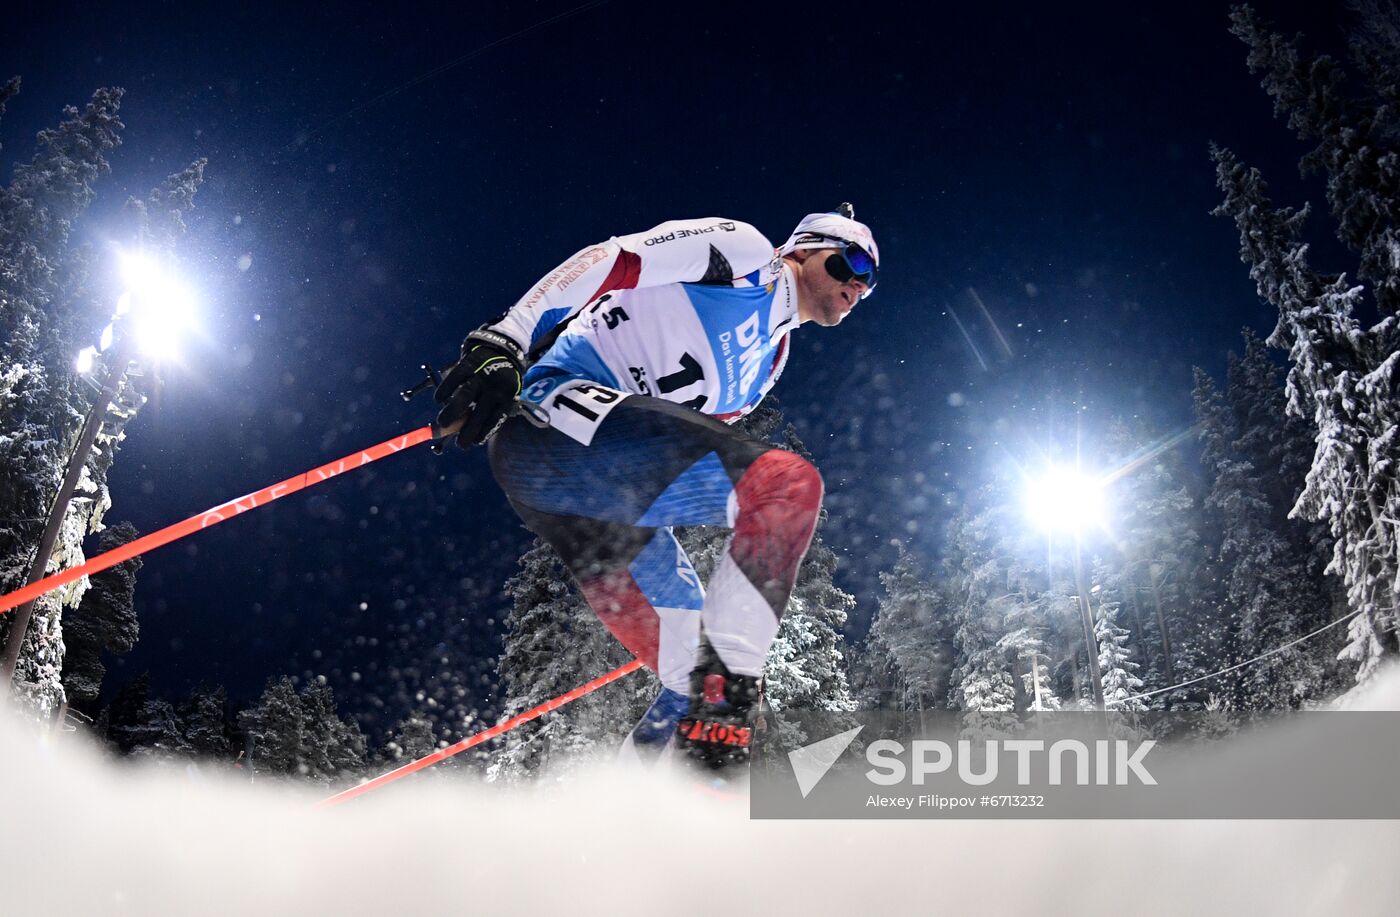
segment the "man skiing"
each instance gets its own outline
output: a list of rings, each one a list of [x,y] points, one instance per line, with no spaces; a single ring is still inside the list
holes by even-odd
[[[459,360],[437,390],[439,432],[468,447],[488,441],[492,473],[527,526],[557,550],[601,621],[637,657],[657,673],[664,687],[629,739],[639,751],[660,749],[673,737],[686,757],[709,769],[746,762],[764,662],[816,526],[822,495],[821,476],[807,460],[726,426],[758,405],[783,370],[790,332],[804,322],[835,326],[875,287],[879,253],[870,231],[845,203],[838,212],[804,217],[781,250],[746,223],[717,219],[679,220],[583,249],[540,281],[499,320],[468,334]],[[673,525],[724,525],[734,533],[705,590],[672,532]]]

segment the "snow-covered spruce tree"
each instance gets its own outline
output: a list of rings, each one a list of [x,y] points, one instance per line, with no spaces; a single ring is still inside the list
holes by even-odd
[[[1298,520],[1288,520],[1287,515],[1305,484],[1314,449],[1314,436],[1310,419],[1287,412],[1287,396],[1281,370],[1276,364],[1265,341],[1250,327],[1242,331],[1244,346],[1241,354],[1231,353],[1228,360],[1226,398],[1239,431],[1233,448],[1264,474],[1261,479],[1280,531],[1315,531],[1325,536],[1325,525]]]
[[[427,756],[439,748],[439,742],[434,732],[431,720],[421,712],[414,712],[400,720],[394,728],[391,738],[377,755],[377,763],[391,767],[402,766]]]
[[[1020,674],[1014,681],[1017,711],[1054,711],[1062,707],[1060,687],[1051,676],[1053,662],[1060,658],[1074,656],[1074,646],[1083,642],[1072,564],[1052,564],[1041,551],[1045,546],[1038,537],[1014,537],[1007,534],[1019,530],[1002,522],[998,547],[1007,591],[1000,601],[1004,633],[997,644],[1007,653],[1014,672]],[[997,513],[1005,513],[1009,509],[1002,505]],[[1062,697],[1074,697],[1072,691]]]
[[[186,699],[175,707],[185,745],[191,754],[200,758],[223,759],[228,757],[232,743],[227,713],[228,703],[226,690],[221,686],[200,685],[191,691]]]
[[[1204,743],[1228,738],[1239,732],[1240,718],[1226,698],[1218,694],[1208,693],[1200,709],[1200,715],[1193,718],[1191,732],[1197,741]]]
[[[1027,669],[1022,675],[1022,685],[1024,693],[1029,697],[1028,709],[1035,712],[1051,712],[1060,710],[1062,706],[1061,699],[1054,690],[1054,684],[1051,675],[1050,661],[1052,656],[1037,653],[1028,658]]]
[[[1400,12],[1393,3],[1363,2],[1352,4],[1357,16],[1348,47],[1360,79],[1349,76],[1337,60],[1329,55],[1310,57],[1301,50],[1301,35],[1290,38],[1271,30],[1250,7],[1244,4],[1231,9],[1232,33],[1249,47],[1248,64],[1251,73],[1264,75],[1261,84],[1273,101],[1275,115],[1284,116],[1300,140],[1316,144],[1299,162],[1303,174],[1325,174],[1326,196],[1338,239],[1359,255],[1357,277],[1370,286],[1381,315],[1400,313],[1400,278],[1394,253],[1400,246],[1395,219],[1400,211],[1396,180],[1400,175],[1400,127],[1396,121],[1396,106],[1400,99],[1400,55],[1391,43],[1400,31]]]
[[[1201,462],[1210,487],[1205,501],[1219,581],[1219,633],[1212,642],[1225,655],[1202,666],[1211,671],[1258,656],[1308,633],[1331,618],[1334,602],[1324,582],[1307,523],[1287,518],[1287,512],[1304,481],[1297,453],[1302,434],[1296,417],[1292,426],[1283,422],[1283,391],[1267,352],[1258,337],[1246,332],[1244,357],[1230,355],[1227,391],[1219,392],[1204,370],[1196,369],[1195,409],[1202,440]],[[1204,685],[1195,693],[1201,701],[1210,694],[1236,711],[1295,708],[1327,687],[1329,666],[1321,644],[1300,646]],[[1297,476],[1291,487],[1286,476]]]
[[[102,657],[103,652],[115,655],[125,654],[133,648],[139,634],[139,626],[133,606],[136,575],[144,560],[138,557],[93,575],[90,588],[77,607],[68,613],[63,623],[65,651],[62,672],[63,685],[68,702],[75,707],[85,710],[98,699],[106,670]],[[99,540],[99,552],[112,550],[135,539],[139,533],[128,521],[105,529]]]
[[[312,683],[304,687],[299,695],[302,709],[304,726],[301,737],[299,772],[319,783],[326,784],[357,779],[365,772],[367,761],[367,749],[365,737],[353,719],[343,719],[337,713],[333,690],[324,683]]]
[[[291,677],[269,681],[256,706],[238,713],[238,722],[250,744],[249,764],[257,774],[292,775],[308,778],[323,785],[357,778],[363,773],[366,763],[366,744],[362,733],[354,722],[342,719],[337,713],[332,690],[324,684],[312,683],[298,692]]]
[[[1057,620],[1067,615],[1067,597],[1051,591],[1034,591],[1023,585],[1006,595],[1002,604],[1005,634],[998,640],[998,647],[1006,652],[1014,671],[1019,673],[1019,684],[1012,680],[1016,693],[1016,708],[1034,711],[1052,711],[1061,709],[1061,701],[1050,673],[1050,663],[1060,650],[1056,638],[1061,632],[1054,626]]]
[[[108,726],[107,737],[124,755],[165,759],[185,754],[188,750],[181,731],[179,719],[172,705],[167,700],[150,697],[149,673],[143,673],[118,692],[113,700],[107,715]]]
[[[947,541],[946,563],[953,604],[953,632],[954,667],[950,682],[950,704],[955,709],[975,715],[1011,713],[1015,710],[1016,693],[1010,653],[1000,642],[1007,632],[1005,608],[1008,591],[1001,547],[993,529],[996,515],[991,511],[976,513],[964,507],[951,521]]]
[[[1115,418],[1110,424],[1105,447],[1111,459],[1110,466],[1130,469],[1114,484],[1113,501],[1117,511],[1112,527],[1122,552],[1112,573],[1122,594],[1125,620],[1130,620],[1135,655],[1143,667],[1140,673],[1146,689],[1162,688],[1177,681],[1178,631],[1189,625],[1197,604],[1211,605],[1206,593],[1210,581],[1205,577],[1199,501],[1193,491],[1196,483],[1187,471],[1171,439],[1140,421]],[[1175,700],[1169,694],[1160,702],[1167,706]]]
[[[113,303],[98,298],[91,273],[98,259],[87,248],[70,246],[71,227],[93,200],[95,181],[110,170],[104,155],[120,142],[119,89],[98,90],[82,112],[69,106],[59,127],[39,133],[37,151],[29,162],[16,165],[10,184],[0,190],[0,504],[8,510],[0,525],[0,589],[7,591],[20,585],[34,554],[45,519],[90,404],[91,393],[71,368],[78,349],[90,342],[111,313]],[[39,711],[53,710],[64,701],[61,673],[64,649],[60,616],[63,607],[76,605],[89,584],[83,579],[37,600],[26,633],[14,681]],[[101,528],[101,517],[110,504],[105,481],[121,432],[104,427],[67,512],[50,563],[50,571],[82,562],[82,537]],[[130,208],[136,241],[151,251],[164,251],[183,229],[180,213],[190,207],[202,175],[203,161],[173,176],[144,203]],[[145,399],[125,378],[113,409],[127,420]],[[17,78],[0,89],[0,104],[18,90]],[[0,616],[0,645],[8,638],[11,616]]]
[[[1302,417],[1288,411],[1285,375],[1267,344],[1251,331],[1243,363],[1246,379],[1258,379],[1248,385],[1268,392],[1267,398],[1275,419],[1274,425],[1262,425],[1272,434],[1262,440],[1269,450],[1269,457],[1278,468],[1277,487],[1269,493],[1276,519],[1295,553],[1303,557],[1308,579],[1315,585],[1327,608],[1320,607],[1314,623],[1321,625],[1340,617],[1349,610],[1345,580],[1327,573],[1334,549],[1329,523],[1291,512],[1305,486],[1315,450],[1315,430],[1311,417]],[[1328,655],[1327,675],[1339,688],[1351,681],[1350,667],[1337,658],[1346,641],[1344,633],[1335,630],[1314,644]],[[1284,417],[1283,425],[1277,423],[1277,417]]]
[[[1037,702],[1035,682],[1039,675],[1039,706],[1043,711],[1091,703],[1092,691],[1077,589],[1073,577],[1072,554],[1063,558],[1044,555],[1045,544],[1041,541],[1039,554],[1031,553],[1028,545],[1022,545],[1011,558],[1006,624],[1007,632],[1002,645],[1012,656],[1013,670],[1020,674],[1016,680],[1017,710],[1033,710]],[[1026,563],[1032,555],[1036,558],[1034,563]],[[1038,673],[1032,670],[1032,661],[1038,668]]]
[[[1338,579],[1324,576],[1326,562],[1316,544],[1327,536],[1323,524],[1287,517],[1304,485],[1313,438],[1304,419],[1285,414],[1285,394],[1280,375],[1263,341],[1247,329],[1243,356],[1230,355],[1226,398],[1237,433],[1231,448],[1234,456],[1250,468],[1248,488],[1258,500],[1241,506],[1252,506],[1257,512],[1226,518],[1226,543],[1236,550],[1235,563],[1224,566],[1227,596],[1244,597],[1248,603],[1241,617],[1241,643],[1247,656],[1253,657],[1308,634],[1344,612],[1344,599]],[[1344,644],[1343,634],[1334,630],[1240,672],[1241,708],[1249,710],[1294,707],[1340,686],[1340,668],[1334,657]]]
[[[0,523],[0,588],[7,592],[21,585],[40,537],[48,507],[62,477],[66,452],[79,430],[87,399],[70,367],[80,345],[78,317],[85,311],[80,297],[89,260],[68,248],[72,224],[91,203],[95,181],[110,170],[104,154],[118,144],[122,125],[117,116],[121,90],[98,90],[83,112],[67,107],[60,127],[39,132],[37,151],[29,162],[16,165],[11,182],[0,191],[0,504],[7,511]],[[61,602],[76,603],[85,585],[81,583],[37,603],[15,681],[29,691],[40,709],[54,709],[63,701],[59,675],[63,649],[57,613]],[[86,502],[75,499],[74,519],[67,520],[55,561],[65,564],[64,549],[79,540],[94,506],[90,495]],[[19,90],[17,77],[6,84],[0,98],[9,98]],[[8,639],[10,615],[0,617],[0,636]]]
[[[520,560],[520,571],[506,585],[506,594],[512,599],[503,651],[498,667],[505,719],[538,705],[630,661],[631,655],[604,627],[577,589],[556,552],[539,538]],[[510,731],[487,773],[490,780],[514,781],[548,772],[558,773],[599,756],[612,754],[660,688],[651,672],[639,672]]]
[[[946,709],[952,656],[951,610],[946,598],[905,545],[901,544],[895,566],[879,575],[885,594],[880,598],[862,655],[872,680],[868,688],[870,706],[907,711]]]
[[[1233,575],[1241,552],[1249,551],[1248,534],[1241,526],[1242,519],[1257,519],[1265,510],[1251,467],[1234,456],[1231,446],[1239,433],[1232,413],[1211,377],[1199,368],[1194,372],[1193,406],[1201,447],[1201,462],[1207,481],[1202,514],[1212,587],[1204,601],[1191,609],[1191,617],[1182,623],[1178,656],[1181,680],[1197,679],[1246,659],[1247,648],[1243,643],[1243,616],[1264,610],[1249,604],[1248,587],[1254,575]],[[1186,707],[1196,707],[1213,694],[1232,709],[1241,708],[1237,675],[1232,674],[1177,694]]]
[[[1313,420],[1288,412],[1284,376],[1267,344],[1252,329],[1245,329],[1245,351],[1237,360],[1233,358],[1227,394],[1243,432],[1235,448],[1256,467],[1271,471],[1263,479],[1275,529],[1279,531],[1305,571],[1304,576],[1318,592],[1314,620],[1300,622],[1310,630],[1338,618],[1347,611],[1346,587],[1340,577],[1325,575],[1333,552],[1333,541],[1327,523],[1290,514],[1305,485],[1315,449]],[[1335,631],[1310,644],[1313,654],[1330,656],[1324,667],[1338,688],[1346,666],[1334,658],[1346,642],[1343,632]]]
[[[1263,86],[1299,137],[1316,145],[1302,160],[1303,171],[1326,173],[1328,202],[1339,239],[1359,256],[1357,277],[1369,284],[1380,320],[1367,328],[1358,316],[1365,287],[1311,269],[1301,233],[1310,209],[1273,208],[1260,173],[1243,165],[1228,149],[1213,148],[1218,183],[1226,197],[1216,212],[1233,218],[1241,234],[1241,252],[1261,295],[1279,310],[1279,320],[1268,342],[1289,352],[1288,411],[1312,419],[1317,433],[1314,459],[1293,514],[1328,523],[1335,543],[1330,571],[1342,575],[1354,617],[1342,655],[1357,664],[1357,680],[1367,679],[1384,656],[1395,654],[1400,540],[1394,520],[1400,516],[1396,438],[1400,436],[1400,402],[1396,398],[1395,373],[1400,354],[1400,238],[1395,223],[1400,204],[1400,139],[1394,123],[1400,80],[1396,51],[1375,39],[1395,9],[1370,4],[1351,45],[1362,78],[1349,86],[1339,63],[1326,55],[1306,59],[1298,42],[1268,30],[1248,6],[1235,7],[1232,31],[1248,45],[1250,70],[1264,75]]]
[[[1129,640],[1129,632],[1118,624],[1118,617],[1122,607],[1121,595],[1111,571],[1101,560],[1096,559],[1092,576],[1092,589],[1097,601],[1094,629],[1099,654],[1098,659],[1106,708],[1120,712],[1135,713],[1147,710],[1146,701],[1134,697],[1143,690],[1143,680],[1136,675],[1140,665],[1133,660]]]
[[[297,773],[305,725],[295,685],[290,677],[284,676],[278,680],[269,679],[267,686],[255,705],[238,713],[237,720],[249,746],[248,766],[257,774],[285,775]]]

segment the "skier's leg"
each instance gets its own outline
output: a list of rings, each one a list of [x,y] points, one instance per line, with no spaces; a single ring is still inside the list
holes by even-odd
[[[793,588],[799,568],[813,537],[823,494],[822,480],[815,467],[797,454],[773,448],[749,464],[734,485],[733,535],[711,578],[703,614],[704,630],[719,659],[735,674],[761,676],[766,656]]]
[[[689,681],[691,716],[684,736],[699,758],[716,767],[747,756],[747,719],[756,699],[758,678],[815,527],[822,494],[820,474],[803,458],[759,441],[685,407],[634,395],[619,402],[581,439],[552,428],[538,429],[519,419],[507,423],[491,443],[492,470],[524,520],[566,555],[592,606],[635,654],[657,659],[659,623],[639,611],[647,601],[628,567],[653,537],[655,528],[676,524],[728,525],[735,533],[714,573],[702,617],[708,648]],[[572,519],[552,537],[541,530],[542,517]]]
[[[691,704],[678,732],[681,747],[690,759],[712,770],[748,761],[752,718],[758,702],[764,663],[817,523],[823,490],[819,473],[809,462],[790,452],[773,448],[750,463],[735,483],[733,534],[711,577],[702,615],[702,638],[690,688]]]
[[[690,676],[695,664],[703,594],[696,572],[669,527],[652,530],[582,518],[543,514],[521,506],[522,518],[561,555],[595,614],[623,645],[660,677],[662,689],[625,742],[619,756],[653,761],[672,737],[688,706]]]
[[[651,529],[583,517],[545,513],[517,504],[517,510],[528,527],[556,549],[591,607],[611,633],[637,658],[658,674],[663,686],[682,693],[688,692],[689,678],[694,665],[703,595],[698,576],[669,528]]]
[[[629,735],[620,754],[653,762],[675,733],[681,719],[687,713],[689,676],[695,664],[703,595],[698,575],[670,528],[659,528],[639,555],[629,565],[629,572],[654,612],[658,627],[655,670],[663,683],[659,694]],[[608,599],[590,597],[590,603],[596,609]],[[584,586],[585,595],[591,588]]]

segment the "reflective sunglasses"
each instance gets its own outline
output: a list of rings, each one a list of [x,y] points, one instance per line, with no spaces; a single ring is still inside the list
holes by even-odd
[[[836,249],[833,256],[825,258],[825,267],[828,273],[839,282],[845,283],[853,279],[860,280],[867,288],[861,297],[868,296],[877,284],[877,268],[873,257],[854,242],[848,242],[841,249]]]

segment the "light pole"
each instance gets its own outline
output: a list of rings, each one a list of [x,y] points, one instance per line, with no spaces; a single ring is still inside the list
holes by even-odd
[[[86,373],[99,350],[111,350],[99,392],[87,415],[77,443],[68,461],[66,472],[48,514],[46,524],[25,582],[26,586],[43,579],[70,504],[106,415],[120,388],[133,356],[140,351],[157,360],[167,351],[175,333],[188,322],[190,299],[184,288],[159,271],[153,263],[136,255],[122,259],[127,291],[119,300],[114,318],[102,332],[100,347],[85,348],[78,357],[78,372]],[[13,679],[37,598],[16,608],[0,665],[0,692],[10,689]]]
[[[1074,551],[1074,570],[1078,602],[1081,612],[1081,620],[1084,632],[1088,665],[1096,708],[1101,711],[1105,710],[1105,700],[1098,658],[1099,651],[1094,632],[1090,600],[1083,575],[1081,543],[1076,535]]]
[[[1031,710],[1038,713],[1041,709],[1041,689],[1039,673],[1038,659],[1040,654],[1034,651],[1030,655],[1031,670],[1034,696]]]
[[[1106,709],[1098,657],[1098,647],[1094,632],[1090,602],[1082,566],[1082,530],[1090,525],[1102,523],[1103,483],[1075,469],[1055,468],[1031,484],[1028,496],[1028,510],[1033,520],[1046,532],[1067,531],[1072,535],[1074,544],[1073,561],[1075,585],[1095,705],[1100,712]]]
[[[1148,564],[1148,571],[1151,582],[1151,588],[1162,647],[1165,672],[1168,683],[1175,683],[1175,677],[1173,670],[1171,646],[1167,622],[1163,607],[1161,589],[1161,576],[1164,569],[1163,564],[1153,561]]]
[[[25,581],[26,586],[43,578],[65,516],[109,406],[116,394],[130,358],[131,344],[125,339],[116,345],[99,393],[87,415],[77,444],[69,459],[67,470],[49,512],[39,545]],[[0,687],[8,687],[12,682],[25,636],[33,613],[36,598],[16,608],[0,668]]]

